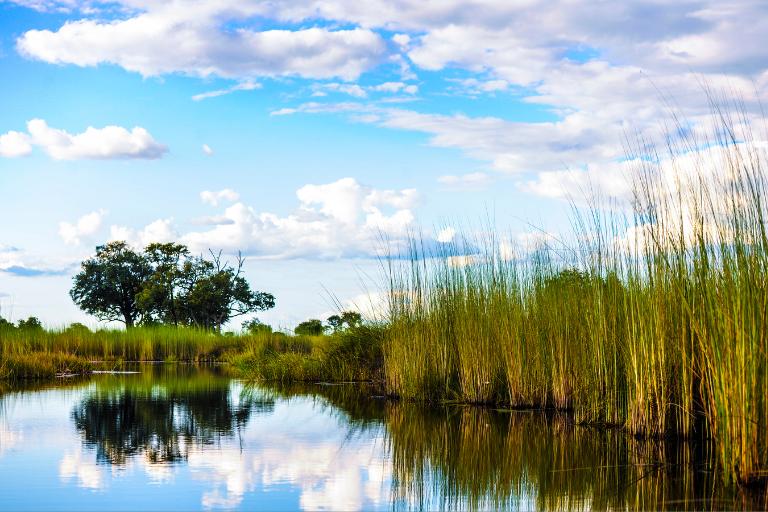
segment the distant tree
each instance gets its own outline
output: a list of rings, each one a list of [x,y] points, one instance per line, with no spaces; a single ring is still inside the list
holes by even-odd
[[[299,335],[318,336],[323,334],[325,329],[323,325],[321,320],[317,319],[309,319],[309,320],[302,322],[294,328],[294,334]]]
[[[78,322],[76,322],[69,325],[65,330],[65,332],[82,334],[91,332],[89,328],[83,324]]]
[[[326,322],[333,332],[337,332],[342,329],[343,325],[343,321],[340,315],[332,315],[326,319]]]
[[[359,326],[362,321],[362,318],[360,313],[352,311],[344,311],[341,315],[341,319],[343,323],[347,325],[348,327],[353,328]]]
[[[352,328],[359,326],[362,320],[361,314],[353,311],[345,311],[338,315],[333,315],[327,318],[326,322],[328,326],[333,332],[337,332],[345,328],[345,327]]]
[[[114,242],[97,248],[96,256],[82,263],[82,270],[75,278],[70,295],[80,308],[102,320],[124,322],[128,328],[139,322],[147,325],[160,324],[185,325],[220,331],[222,326],[232,318],[274,307],[276,299],[271,294],[252,290],[242,274],[243,259],[239,254],[236,267],[222,261],[221,254],[211,254],[212,258],[191,257],[187,246],[171,243],[155,243],[148,245],[143,253],[134,252],[125,242]]]
[[[242,323],[242,329],[250,334],[272,333],[273,329],[270,325],[262,323],[258,318],[253,318]]]
[[[11,322],[1,317],[0,318],[0,330],[4,330],[15,329],[15,325]]]
[[[140,318],[141,312],[137,302],[137,297],[143,286],[151,275],[152,269],[144,256],[132,250],[125,242],[118,241],[97,247],[95,256],[81,263],[81,270],[74,278],[74,283],[70,295],[74,302],[84,311],[103,321],[119,321],[124,323],[127,328],[133,327]]]
[[[211,328],[217,330],[232,318],[251,313],[270,309],[276,304],[273,294],[251,290],[249,283],[241,274],[244,261],[242,257],[238,256],[237,266],[233,266],[221,261],[220,255],[212,254],[213,259],[209,261],[201,257],[185,261],[183,269],[182,292],[179,298],[182,310],[188,323],[203,328]]]
[[[17,325],[20,330],[36,331],[43,330],[43,327],[41,322],[37,317],[31,316],[25,320],[23,319],[18,321]]]

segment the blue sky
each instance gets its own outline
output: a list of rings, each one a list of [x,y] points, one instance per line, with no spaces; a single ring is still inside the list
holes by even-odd
[[[510,243],[524,243],[537,230],[556,232],[567,228],[568,201],[588,186],[620,198],[629,196],[622,141],[627,132],[653,137],[671,111],[689,121],[693,130],[707,128],[710,117],[702,82],[743,98],[749,120],[760,121],[759,106],[768,91],[767,50],[760,45],[768,20],[763,2],[611,2],[399,1],[298,0],[294,1],[0,0],[0,217],[0,315],[16,318],[34,314],[50,325],[87,320],[70,302],[66,291],[79,262],[105,241],[124,238],[137,246],[153,241],[180,240],[197,251],[244,252],[253,286],[276,294],[279,306],[262,318],[285,327],[332,310],[329,292],[344,305],[376,289],[380,232],[398,244],[416,231],[442,242],[450,238],[451,228],[469,229],[489,215]]]

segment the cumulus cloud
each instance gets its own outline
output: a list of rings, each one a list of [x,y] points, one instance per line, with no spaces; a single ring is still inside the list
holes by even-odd
[[[204,191],[200,193],[200,197],[203,203],[213,206],[218,206],[220,202],[233,202],[238,200],[240,196],[236,191],[228,188],[218,191]]]
[[[294,30],[280,29],[258,31],[242,27],[230,30],[227,23],[243,21],[264,12],[266,7],[257,2],[219,2],[189,2],[182,6],[175,3],[142,3],[130,5],[138,12],[128,18],[111,21],[88,19],[67,22],[57,30],[29,30],[18,39],[17,48],[22,55],[49,63],[94,66],[101,64],[114,64],[146,76],[180,73],[202,77],[214,76],[246,81],[259,76],[297,76],[322,79],[336,77],[351,80],[380,62],[386,47],[381,37],[373,31],[363,28],[336,30],[315,27]]]
[[[52,158],[56,160],[100,159],[154,159],[162,157],[167,151],[167,147],[157,142],[145,128],[135,126],[131,131],[119,126],[108,126],[101,128],[88,127],[84,132],[73,135],[64,130],[50,127],[44,119],[32,119],[27,124],[28,134],[12,131],[0,136],[0,157],[16,157],[30,154],[34,145],[41,148]]]
[[[296,191],[298,206],[291,212],[285,215],[259,211],[241,202],[235,202],[224,209],[222,213],[192,220],[193,224],[212,227],[203,230],[179,231],[170,218],[157,220],[143,228],[113,225],[110,229],[110,240],[125,240],[138,248],[153,242],[178,241],[187,245],[195,252],[218,249],[233,253],[239,251],[251,256],[274,259],[298,258],[333,259],[344,257],[369,257],[404,249],[416,227],[414,209],[420,200],[416,189],[389,190],[368,187],[351,178],[344,178],[331,183],[305,185]],[[209,205],[238,201],[239,195],[229,188],[216,192],[204,191],[200,198]]]
[[[29,135],[14,131],[10,131],[0,136],[0,157],[10,157],[10,158],[30,155],[32,148]]]
[[[383,238],[396,241],[405,239],[416,218],[412,211],[418,200],[418,195],[414,189],[394,190],[382,190],[364,186],[352,178],[344,178],[332,183],[317,185],[306,185],[295,192],[300,204],[293,213],[283,216],[267,212],[259,212],[241,203],[230,205],[217,220],[217,224],[211,230],[186,233],[179,238],[196,250],[212,247],[232,251],[241,250],[251,255],[273,258],[291,258],[296,257],[319,258],[355,257],[373,255],[381,247]]]
[[[571,187],[575,176],[564,169],[577,169],[615,187],[619,179],[605,176],[602,170],[621,159],[623,138],[629,129],[645,137],[669,111],[696,126],[706,125],[710,112],[701,83],[722,87],[741,99],[751,118],[760,117],[760,104],[768,100],[768,46],[755,44],[768,27],[768,4],[740,0],[667,2],[631,0],[594,7],[593,3],[569,0],[509,2],[494,0],[399,1],[307,0],[280,2],[257,0],[176,3],[123,0],[123,11],[116,20],[91,14],[53,30],[30,30],[17,39],[17,48],[23,55],[48,62],[91,66],[109,62],[148,77],[172,73],[231,78],[237,85],[197,95],[196,100],[226,94],[259,77],[296,76],[327,81],[308,89],[318,98],[336,91],[364,101],[378,93],[415,95],[419,86],[407,83],[417,70],[444,71],[446,91],[479,96],[507,92],[547,114],[544,122],[391,109],[386,111],[345,104],[352,119],[397,129],[424,132],[434,146],[456,148],[502,172],[527,174],[524,189],[538,194]],[[377,66],[399,67],[404,78],[371,85],[350,82]],[[340,107],[310,103],[274,109],[273,114],[340,112]],[[15,0],[38,9],[74,3],[67,0]],[[260,31],[253,28],[253,19],[268,19],[276,29]],[[16,155],[29,152],[21,139],[6,143]],[[670,107],[661,100],[661,94],[675,99]],[[537,181],[554,186],[536,187]]]
[[[101,226],[103,218],[106,213],[103,209],[89,213],[82,216],[74,223],[63,221],[59,223],[59,228],[58,233],[66,245],[79,245],[82,238],[92,236],[98,231]]]
[[[173,227],[173,218],[159,219],[152,222],[141,229],[134,229],[129,227],[116,225],[111,225],[109,241],[124,241],[137,248],[143,248],[152,243],[158,242],[159,243],[171,242],[178,239],[178,235]]]

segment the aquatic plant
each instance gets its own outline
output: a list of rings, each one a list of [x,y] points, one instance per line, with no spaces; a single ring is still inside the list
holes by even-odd
[[[431,247],[418,241],[411,248],[410,260],[387,260],[390,294],[389,323],[384,344],[384,373],[388,390],[406,399],[453,400],[476,403],[507,403],[514,407],[550,407],[573,410],[578,422],[616,425],[639,437],[715,437],[725,477],[747,483],[768,477],[768,241],[765,227],[768,168],[765,150],[751,140],[746,121],[723,118],[711,141],[703,142],[686,135],[670,139],[667,153],[662,157],[644,143],[628,156],[627,167],[635,181],[629,216],[614,205],[594,201],[585,208],[574,208],[573,232],[543,242],[532,250],[511,250],[492,234]],[[480,248],[468,256],[466,247]]]

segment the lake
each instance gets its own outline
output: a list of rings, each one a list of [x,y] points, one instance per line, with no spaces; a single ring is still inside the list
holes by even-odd
[[[705,443],[639,442],[617,431],[574,426],[569,415],[532,411],[507,411],[465,406],[429,407],[383,399],[372,386],[356,384],[287,386],[249,385],[226,376],[220,368],[169,364],[129,367],[137,373],[95,375],[87,379],[66,379],[49,386],[0,389],[0,510],[184,510],[213,509],[279,510],[360,509],[627,509],[702,509],[761,508],[765,501],[720,486],[711,461],[712,447]]]

